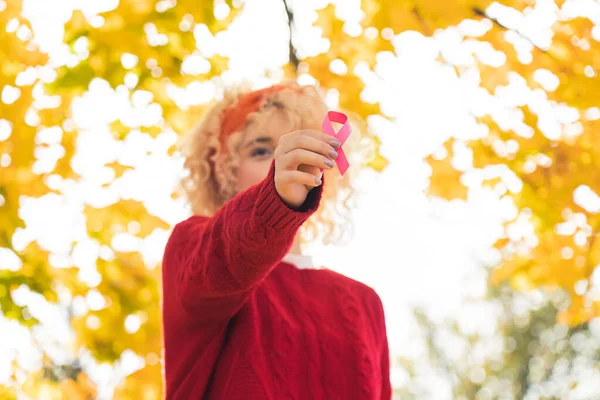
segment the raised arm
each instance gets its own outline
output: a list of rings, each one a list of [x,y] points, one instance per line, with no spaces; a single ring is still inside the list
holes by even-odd
[[[175,296],[182,309],[196,320],[208,321],[231,317],[240,307],[249,293],[274,268],[290,249],[299,228],[318,207],[323,188],[320,169],[331,169],[334,165],[332,158],[338,157],[333,147],[338,148],[341,144],[319,131],[300,130],[282,136],[279,140],[267,177],[260,183],[239,194],[229,201],[212,217],[195,216],[177,225],[168,242],[165,252],[163,266],[163,281],[165,296]]]
[[[175,285],[168,291],[175,295],[187,314],[204,319],[218,319],[230,317],[237,311],[252,288],[269,274],[290,249],[299,228],[317,208],[322,194],[322,185],[310,191],[303,204],[296,209],[289,208],[275,190],[275,166],[273,162],[268,175],[261,183],[239,194],[227,203],[212,217],[192,217],[176,226],[167,244],[163,266],[168,274],[174,274],[163,283]]]

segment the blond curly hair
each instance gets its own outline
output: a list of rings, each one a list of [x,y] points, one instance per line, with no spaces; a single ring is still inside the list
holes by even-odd
[[[181,182],[181,187],[189,201],[193,214],[211,216],[226,202],[236,195],[236,170],[239,164],[238,147],[242,142],[244,134],[244,126],[235,132],[222,142],[221,133],[222,113],[229,107],[235,105],[237,99],[250,91],[250,86],[246,84],[228,88],[224,93],[222,98],[211,105],[196,126],[180,142],[179,150],[185,159],[184,166],[187,172]],[[343,177],[336,168],[326,175],[322,202],[316,213],[301,227],[300,234],[301,246],[319,238],[326,244],[333,243],[340,244],[350,238],[352,232],[351,211],[354,207],[355,191],[351,184],[358,168],[350,168]],[[321,90],[314,86],[301,86],[294,82],[285,82],[286,88],[276,92],[265,95],[258,111],[248,114],[246,123],[260,123],[269,117],[272,112],[282,112],[290,122],[292,130],[305,129],[321,130],[321,123],[328,110]],[[364,164],[364,152],[356,151],[366,146],[353,123],[353,133],[343,147],[352,167],[356,167]]]

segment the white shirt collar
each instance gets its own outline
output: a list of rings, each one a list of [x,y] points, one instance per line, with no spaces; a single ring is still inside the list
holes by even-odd
[[[319,269],[315,265],[311,256],[307,255],[303,255],[297,254],[289,253],[281,260],[287,263],[293,265],[299,269]]]

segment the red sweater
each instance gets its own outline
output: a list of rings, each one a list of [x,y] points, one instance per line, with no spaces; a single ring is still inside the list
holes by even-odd
[[[303,206],[297,210],[289,209],[278,196],[274,184],[274,165],[266,179],[228,202],[212,218],[194,216],[176,226],[166,246],[163,265],[163,313],[165,356],[166,399],[211,399],[236,400],[272,399],[349,400],[390,399],[389,358],[383,310],[379,297],[370,287],[328,270],[302,270],[281,261],[292,245],[298,229],[319,206],[323,185],[310,192]]]

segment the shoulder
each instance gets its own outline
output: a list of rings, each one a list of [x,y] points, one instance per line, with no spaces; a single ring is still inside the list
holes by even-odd
[[[366,311],[383,316],[383,306],[380,297],[373,288],[363,283],[331,270],[325,269],[323,272],[327,278],[326,281],[339,290],[356,298],[363,306]]]
[[[335,271],[328,269],[323,269],[319,270],[325,275],[327,281],[334,285],[341,286],[347,289],[362,295],[370,297],[376,296],[378,297],[374,289],[367,285],[357,280],[351,278]]]
[[[193,215],[182,221],[174,225],[174,230],[188,229],[192,227],[204,224],[210,217],[198,215]]]
[[[327,277],[326,281],[333,287],[338,296],[344,297],[340,301],[348,308],[356,307],[352,312],[359,318],[369,325],[375,339],[376,338],[386,337],[386,328],[384,308],[380,297],[373,288],[363,283],[333,271],[329,270],[323,270]]]
[[[179,242],[184,241],[192,237],[194,233],[197,233],[200,228],[205,225],[209,218],[210,217],[194,215],[174,225],[169,238],[169,242]]]
[[[193,240],[198,238],[204,230],[203,228],[206,224],[209,218],[204,216],[191,216],[185,220],[174,225],[165,246],[163,257],[163,268],[165,267],[167,260],[179,260],[182,254],[186,253],[194,243],[198,243],[198,240]]]

